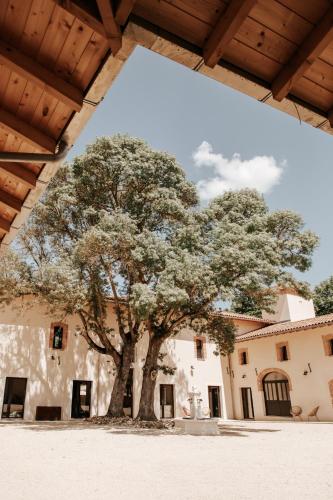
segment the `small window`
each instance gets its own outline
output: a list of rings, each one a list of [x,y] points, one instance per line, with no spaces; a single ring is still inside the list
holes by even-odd
[[[277,360],[281,362],[286,361],[287,361],[290,359],[288,343],[286,342],[282,343],[280,343],[276,344],[276,346]]]
[[[195,338],[196,348],[196,353],[197,359],[204,359],[203,342],[203,340],[198,338],[196,340]]]
[[[247,350],[243,350],[239,352],[239,357],[240,365],[244,365],[248,364],[248,355]]]
[[[287,361],[288,359],[288,354],[287,347],[286,345],[282,345],[280,349],[281,361]]]
[[[332,338],[328,340],[329,344],[329,355],[332,356],[333,356],[333,338]]]
[[[51,326],[49,347],[52,349],[59,350],[63,350],[66,348],[67,340],[68,328],[66,324],[62,323],[52,323]]]
[[[53,346],[52,344],[53,349],[62,349],[63,343],[63,327],[59,325],[58,325],[54,327],[53,338]]]

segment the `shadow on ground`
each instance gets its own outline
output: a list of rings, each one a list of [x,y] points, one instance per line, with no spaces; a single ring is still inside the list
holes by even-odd
[[[172,436],[183,435],[179,429],[149,429],[130,427],[103,425],[98,425],[88,422],[83,421],[77,422],[73,421],[45,422],[28,421],[22,422],[5,420],[0,422],[0,428],[5,427],[17,427],[21,429],[36,432],[58,431],[102,430],[112,434],[121,435],[154,436]],[[271,433],[280,432],[282,429],[261,428],[253,427],[246,425],[241,425],[224,423],[219,425],[219,436],[210,436],[213,437],[247,437],[252,433]]]

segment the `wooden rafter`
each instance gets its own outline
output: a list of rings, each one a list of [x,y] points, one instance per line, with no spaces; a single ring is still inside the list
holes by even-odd
[[[13,162],[14,163],[0,163],[0,170],[6,173],[17,181],[23,184],[27,187],[31,189],[36,187],[36,183],[37,179],[36,175],[30,170],[25,167],[21,164]]]
[[[83,93],[72,85],[59,77],[33,59],[27,56],[4,41],[0,41],[0,62],[23,77],[39,86],[75,111],[80,111],[83,103]]]
[[[111,0],[97,0],[98,7],[102,20],[107,38],[113,55],[116,55],[120,49],[122,44],[122,35],[119,26],[116,22],[112,7]]]
[[[117,23],[121,26],[123,26],[126,22],[133,8],[135,1],[136,0],[120,0],[116,10],[115,17]]]
[[[54,152],[56,145],[56,141],[52,138],[47,135],[27,122],[22,120],[18,117],[1,108],[0,109],[0,127],[19,137],[24,141],[32,145],[32,146],[40,148],[48,152]]]
[[[333,7],[330,7],[326,13],[293,55],[290,60],[282,69],[273,82],[271,87],[273,96],[276,100],[281,101],[289,92],[295,84],[305,73],[325,49],[333,40]]]
[[[206,65],[213,68],[218,62],[220,60],[228,45],[238,31],[244,21],[255,4],[257,0],[231,0],[228,6],[221,16],[205,45],[203,49],[204,60]]]
[[[90,11],[88,9],[89,4],[85,4],[77,0],[54,0],[58,5],[81,21],[84,24],[90,27],[94,31],[95,31],[104,37],[106,37],[105,29],[103,23]]]
[[[5,191],[0,189],[0,203],[4,205],[17,213],[19,213],[21,209],[23,204],[22,201],[17,198],[9,193]]]
[[[10,231],[11,223],[7,220],[5,219],[0,216],[0,229],[5,232],[8,233]]]

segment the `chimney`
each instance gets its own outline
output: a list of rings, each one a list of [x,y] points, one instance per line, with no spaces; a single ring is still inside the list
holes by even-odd
[[[276,303],[272,305],[273,313],[262,312],[263,319],[271,320],[277,322],[296,321],[308,319],[316,317],[312,299],[310,300],[305,299],[299,295],[294,289],[291,288],[279,289]]]

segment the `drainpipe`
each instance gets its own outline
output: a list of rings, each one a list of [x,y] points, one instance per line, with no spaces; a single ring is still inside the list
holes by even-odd
[[[58,162],[64,159],[67,154],[69,147],[68,143],[63,139],[61,139],[58,144],[57,151],[56,153],[35,153],[13,152],[4,152],[0,151],[0,162],[20,162],[43,163],[53,163]]]
[[[235,419],[235,411],[234,392],[234,384],[233,379],[234,377],[232,367],[231,355],[229,353],[228,356],[228,363],[229,373],[230,383],[231,395],[232,411],[233,415],[233,419]]]

